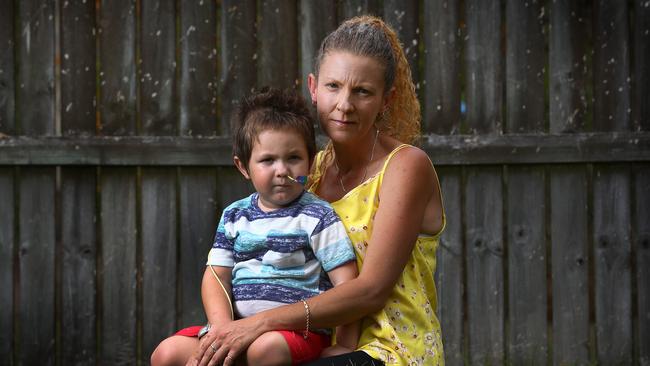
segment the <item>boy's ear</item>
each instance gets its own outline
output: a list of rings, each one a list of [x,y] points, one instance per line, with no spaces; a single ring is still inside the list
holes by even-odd
[[[240,172],[246,179],[250,179],[250,177],[248,173],[247,168],[243,162],[236,156],[234,156],[233,159],[235,165]]]

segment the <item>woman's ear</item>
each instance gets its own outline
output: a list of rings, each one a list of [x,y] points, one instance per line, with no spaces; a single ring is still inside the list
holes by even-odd
[[[394,98],[396,89],[394,86],[387,92],[389,93],[386,93],[383,101],[382,112],[387,110],[392,102]]]
[[[240,172],[246,179],[250,180],[250,176],[247,169],[246,165],[236,156],[234,156],[233,159],[235,165]]]
[[[316,105],[317,101],[316,91],[317,87],[317,80],[316,76],[312,73],[311,72],[308,76],[307,80],[308,84],[308,88],[310,93],[312,104]]]

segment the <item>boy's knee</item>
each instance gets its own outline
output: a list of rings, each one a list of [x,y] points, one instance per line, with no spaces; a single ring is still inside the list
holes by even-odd
[[[283,336],[278,332],[267,332],[256,339],[249,347],[246,353],[247,361],[249,365],[272,366],[291,365],[291,355],[287,344]]]
[[[181,364],[179,359],[177,350],[173,343],[170,339],[165,339],[159,344],[153,352],[151,356],[150,361],[152,366],[170,366],[177,365]]]

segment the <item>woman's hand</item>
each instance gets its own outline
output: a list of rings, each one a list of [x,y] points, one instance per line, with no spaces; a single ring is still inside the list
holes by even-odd
[[[244,352],[256,338],[264,332],[260,330],[260,324],[252,317],[229,322],[218,327],[214,327],[201,339],[199,347],[195,354],[188,363],[188,365],[210,366],[217,365],[231,366],[236,364],[236,359]]]

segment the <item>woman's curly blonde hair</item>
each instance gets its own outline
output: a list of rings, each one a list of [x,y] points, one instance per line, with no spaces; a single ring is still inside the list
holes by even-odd
[[[395,88],[394,96],[386,112],[380,115],[376,123],[377,127],[383,132],[405,143],[412,143],[420,136],[420,125],[421,119],[420,106],[412,79],[410,67],[400,42],[394,30],[378,17],[366,15],[352,18],[344,22],[324,39],[315,60],[314,70],[317,77],[320,65],[327,54],[334,51],[345,51],[356,55],[370,57],[379,61],[385,68],[385,93],[390,92],[391,88]]]

